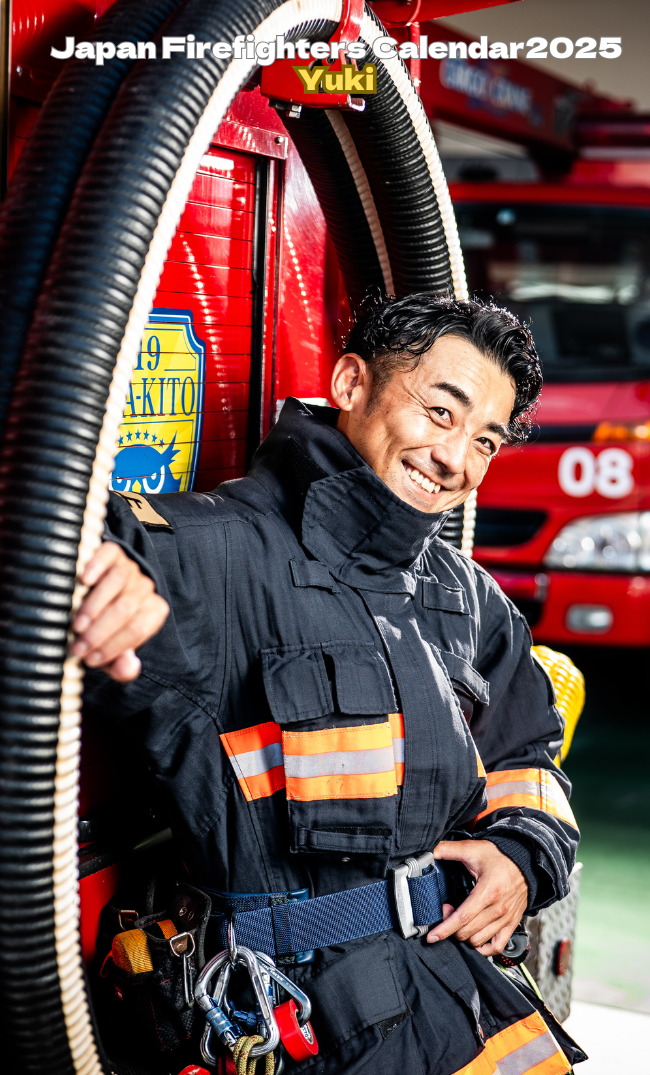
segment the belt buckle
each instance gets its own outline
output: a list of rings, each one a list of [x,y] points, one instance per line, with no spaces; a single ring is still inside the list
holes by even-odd
[[[429,926],[417,926],[414,922],[414,917],[408,879],[422,876],[425,869],[434,863],[434,857],[432,852],[426,852],[414,857],[407,858],[404,863],[393,869],[393,885],[394,897],[400,932],[405,939],[422,936],[428,932]]]

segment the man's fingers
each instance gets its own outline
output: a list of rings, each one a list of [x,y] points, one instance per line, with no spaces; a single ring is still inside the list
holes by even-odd
[[[157,594],[152,594],[131,619],[112,635],[103,638],[101,645],[91,650],[84,659],[88,667],[105,667],[126,650],[135,650],[158,631],[167,618],[169,607],[166,601]]]
[[[489,956],[502,953],[512,934],[513,930],[510,925],[498,931],[492,939],[476,949],[481,954],[485,956]]]
[[[119,594],[124,590],[128,590],[129,584],[135,579],[128,562],[112,563],[110,568],[92,589],[84,600],[73,623],[73,629],[79,634],[88,634],[91,626],[115,598]],[[153,591],[153,584],[150,582],[150,590]]]
[[[117,543],[108,541],[102,543],[100,547],[86,566],[81,577],[81,582],[88,587],[94,586],[109,567],[117,560],[120,555],[125,555],[122,549]]]
[[[96,648],[101,649],[106,640],[111,638],[119,629],[139,613],[148,608],[148,602],[155,596],[153,584],[150,579],[136,576],[127,587],[121,586],[113,593],[116,583],[111,577],[119,569],[115,569],[99,583],[96,592],[106,587],[106,591],[99,596],[100,607],[90,624],[75,642],[72,649],[73,654],[81,656]],[[110,601],[105,600],[106,596],[112,592]]]
[[[480,900],[474,900],[476,889],[474,889],[468,898],[453,912],[448,917],[444,917],[442,922],[433,927],[427,936],[427,940],[431,943],[444,939],[452,935],[462,928],[471,924],[481,908]]]
[[[139,676],[141,669],[141,663],[133,650],[126,650],[109,665],[103,669],[111,678],[118,682],[126,683],[135,679]]]
[[[480,926],[467,937],[458,937],[462,940],[468,940],[471,945],[475,948],[479,948],[492,940],[502,931],[506,932],[508,938],[512,933],[518,924],[510,913],[498,918],[493,915],[490,921],[485,926]]]

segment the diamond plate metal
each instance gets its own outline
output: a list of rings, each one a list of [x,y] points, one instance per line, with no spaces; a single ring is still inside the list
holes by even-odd
[[[568,937],[575,947],[575,932],[582,864],[577,863],[570,877],[570,892],[564,899],[541,911],[536,917],[527,919],[526,924],[531,940],[531,950],[525,962],[538,985],[547,1006],[559,1021],[563,1022],[570,1014],[571,993],[573,969],[572,964],[563,976],[558,976],[555,971],[556,954],[560,942]]]

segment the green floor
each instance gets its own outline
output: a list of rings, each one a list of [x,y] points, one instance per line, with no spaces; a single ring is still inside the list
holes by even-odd
[[[574,997],[650,1013],[650,703],[643,685],[650,662],[649,652],[574,650],[570,655],[586,675],[587,703],[565,768],[574,785],[572,804],[583,834],[579,857],[584,864],[576,941]]]

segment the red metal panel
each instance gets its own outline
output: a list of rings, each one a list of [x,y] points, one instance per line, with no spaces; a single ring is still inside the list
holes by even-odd
[[[213,488],[218,482],[221,469],[244,471],[251,341],[253,216],[255,191],[255,159],[251,156],[213,146],[204,157],[162,275],[154,306],[192,311],[195,332],[206,348],[204,413],[201,450],[195,488],[202,490]]]
[[[193,202],[219,206],[226,208],[252,211],[251,189],[254,184],[254,174],[253,161],[250,160],[252,177],[251,185],[221,176],[209,175],[204,172],[197,174],[190,196]]]
[[[203,234],[229,237],[233,239],[242,239],[253,240],[253,214],[235,210],[188,201],[183,215],[180,222],[178,236],[182,233]]]
[[[248,407],[248,383],[232,383],[206,382],[204,414],[213,411],[246,411]]]

